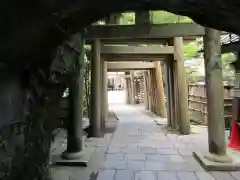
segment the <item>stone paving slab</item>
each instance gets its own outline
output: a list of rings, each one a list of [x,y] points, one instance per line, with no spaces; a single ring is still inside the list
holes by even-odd
[[[130,170],[116,170],[115,177],[115,179],[113,180],[134,180],[134,175],[135,175],[134,171]]]
[[[115,170],[104,170],[100,171],[98,175],[97,180],[114,180]]]
[[[236,180],[232,177],[234,176],[229,175],[231,174],[227,172],[223,172],[213,171],[215,172],[211,172],[211,173],[215,179],[220,180]]]
[[[230,175],[236,179],[236,180],[240,180],[240,171],[236,171],[234,172],[230,172]]]
[[[205,172],[196,172],[196,177],[197,175],[198,180],[215,180],[215,179],[211,173]]]
[[[157,173],[153,171],[138,171],[140,172],[136,172],[135,177],[135,179],[133,180],[157,180]]]
[[[162,171],[158,172],[158,180],[178,180],[177,175],[177,173],[173,172],[165,171]]]
[[[197,178],[195,174],[196,173],[190,172],[178,172],[177,175],[178,179],[181,180],[197,180]]]
[[[146,161],[147,157],[147,155],[143,154],[125,154],[125,160],[130,161]]]

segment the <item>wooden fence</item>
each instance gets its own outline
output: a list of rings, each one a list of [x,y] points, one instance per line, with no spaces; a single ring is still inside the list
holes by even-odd
[[[188,85],[188,96],[189,112],[191,119],[191,120],[196,121],[204,125],[207,125],[207,119],[208,114],[207,109],[206,90],[205,85],[200,84],[195,84],[193,85]],[[227,85],[225,85],[224,88],[224,115],[226,129],[227,127],[228,129],[231,121],[232,114],[233,86]]]

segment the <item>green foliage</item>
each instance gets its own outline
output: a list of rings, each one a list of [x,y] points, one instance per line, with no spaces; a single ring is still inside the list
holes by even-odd
[[[172,23],[188,23],[193,22],[190,18],[183,16],[175,15],[175,14],[164,11],[152,11],[151,14],[152,14],[151,16],[152,20],[151,18],[153,24],[157,24]]]
[[[235,73],[234,70],[234,66],[233,68],[230,64],[236,60],[236,57],[234,53],[225,53],[227,54],[222,54],[221,58],[222,64],[222,69],[223,79],[225,80],[232,81],[234,78]]]
[[[196,67],[188,67],[190,68],[186,68],[187,80],[189,84],[192,84],[196,82],[197,80],[197,76],[199,76],[199,73]]]
[[[198,45],[196,41],[194,41],[185,45],[184,46],[184,57],[187,58],[191,58],[199,56],[198,55],[198,51],[197,53],[198,49]]]
[[[198,47],[199,45],[197,41],[193,41],[189,43],[184,45],[184,57],[186,60],[190,60],[192,61],[197,60],[194,58],[199,57],[198,49],[199,49]],[[189,83],[191,84],[196,82],[197,80],[197,76],[201,75],[200,74],[198,70],[199,67],[197,66],[192,66],[184,68],[186,69],[187,78],[188,82]]]

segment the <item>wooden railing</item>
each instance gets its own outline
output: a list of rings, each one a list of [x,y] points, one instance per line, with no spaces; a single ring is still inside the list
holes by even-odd
[[[188,85],[188,99],[189,109],[189,113],[191,120],[195,121],[198,123],[205,125],[207,125],[208,114],[207,109],[206,90],[205,85],[201,85],[197,84],[199,85]],[[224,88],[224,114],[225,124],[226,128],[229,128],[230,122],[232,115],[232,104],[233,90],[233,86],[225,85]]]

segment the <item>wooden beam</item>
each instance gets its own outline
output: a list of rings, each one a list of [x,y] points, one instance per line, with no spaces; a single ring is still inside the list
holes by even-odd
[[[101,54],[110,54],[114,55],[115,54],[119,55],[124,54],[122,55],[134,54],[143,55],[141,54],[160,55],[164,55],[173,54],[174,52],[174,47],[172,46],[162,46],[164,47],[158,46],[122,46],[104,46],[104,44],[101,48]]]
[[[115,74],[117,75],[113,74],[108,74],[108,77],[111,78],[127,78],[131,76],[127,74]]]
[[[108,62],[107,65],[108,70],[142,70],[154,68],[154,63],[148,62],[137,62],[139,63],[133,62]]]
[[[105,59],[109,62],[126,62],[126,61],[130,62],[143,61],[148,62],[157,61],[161,60],[159,61],[165,60],[164,57],[154,56],[156,57],[150,56],[151,57],[143,56],[144,57],[140,56],[126,56],[128,57],[120,56],[107,56],[109,57],[104,56],[105,58],[103,59]]]
[[[171,38],[176,37],[197,36],[201,36],[205,35],[204,28],[201,26],[195,23],[180,23],[176,24],[169,24],[147,25],[95,25],[90,27],[87,32],[86,37],[88,39],[95,39],[97,38],[104,39],[152,39]]]
[[[158,45],[162,45],[167,44],[167,43],[171,38],[154,39],[148,38],[143,38],[139,39],[140,38],[136,39],[105,39],[101,40],[101,43],[105,45],[132,45],[147,44]],[[196,40],[198,38],[202,36],[189,36],[184,38],[184,44],[187,44],[191,42]],[[89,39],[85,43],[91,45],[94,39]]]
[[[136,56],[128,57],[121,57],[109,56],[109,58],[104,58],[106,61],[111,62],[134,62],[138,61],[147,62],[159,61],[163,61],[167,59],[163,57],[144,57],[146,56],[142,57],[138,56],[134,57]]]

